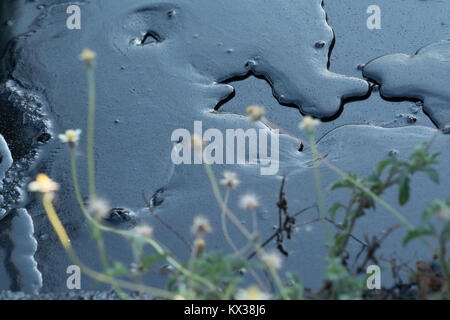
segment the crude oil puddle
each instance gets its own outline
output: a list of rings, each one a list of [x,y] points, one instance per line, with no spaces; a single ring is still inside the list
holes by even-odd
[[[340,110],[343,99],[364,96],[368,93],[368,84],[361,79],[345,76],[328,71],[329,55],[334,42],[333,32],[327,23],[321,0],[314,0],[306,2],[296,1],[284,1],[282,6],[278,2],[262,4],[258,1],[242,1],[236,0],[219,2],[201,1],[176,1],[172,4],[157,4],[143,7],[126,16],[123,22],[126,31],[124,40],[119,37],[115,42],[117,46],[122,48],[125,40],[131,37],[131,43],[143,47],[140,52],[133,50],[133,54],[145,54],[145,51],[159,51],[168,55],[175,65],[192,65],[198,73],[209,76],[216,82],[222,82],[233,78],[251,74],[263,77],[271,84],[274,94],[280,103],[297,106],[301,112],[323,118],[332,117]]]
[[[385,110],[386,103],[374,94],[367,100],[347,104],[342,112],[342,101],[367,95],[369,85],[355,69],[356,63],[349,67],[346,61],[357,60],[359,64],[373,58],[371,45],[356,40],[352,34],[365,34],[365,19],[349,33],[341,32],[334,38],[320,0],[306,1],[237,1],[178,0],[163,3],[153,0],[100,0],[80,5],[84,16],[81,30],[68,31],[65,24],[67,3],[50,5],[51,1],[40,1],[42,14],[38,22],[32,24],[26,37],[19,37],[9,49],[9,76],[33,91],[43,92],[51,109],[52,129],[56,134],[72,127],[86,131],[86,103],[87,95],[85,70],[77,57],[83,48],[88,47],[96,51],[97,105],[96,149],[98,194],[105,196],[113,208],[125,208],[137,213],[138,220],[147,220],[155,226],[156,237],[182,259],[189,256],[183,246],[145,210],[141,189],[151,196],[164,188],[164,201],[158,200],[157,212],[188,237],[192,218],[199,213],[207,214],[216,230],[220,230],[218,209],[201,166],[174,166],[170,159],[171,133],[180,127],[192,131],[193,121],[202,120],[204,128],[231,129],[248,127],[248,120],[237,114],[211,113],[215,106],[228,99],[236,88],[236,96],[219,109],[242,114],[248,104],[261,97],[261,104],[271,104],[268,108],[276,123],[295,133],[303,113],[325,118],[340,116],[322,127],[320,146],[341,169],[366,173],[378,158],[383,158],[393,147],[407,154],[411,134],[415,141],[429,135],[431,129],[380,129],[346,125],[350,123],[366,123],[398,125],[406,124],[403,118],[396,123],[393,114],[408,113],[412,103],[402,104],[400,109]],[[300,209],[313,203],[311,157],[307,152],[299,153],[297,142],[284,135],[280,140],[280,170],[278,175],[262,179],[256,166],[213,166],[217,177],[226,169],[235,170],[244,182],[239,192],[254,191],[263,199],[258,221],[264,234],[272,232],[277,192],[282,174],[289,174],[288,191],[292,207]],[[42,153],[43,170],[62,185],[56,207],[80,257],[96,269],[101,269],[96,250],[73,194],[67,151],[58,141],[50,140],[49,122],[38,116],[31,131],[17,134],[37,148],[48,140],[48,152]],[[71,264],[57,240],[38,202],[33,196],[26,207],[34,221],[39,243],[36,259],[43,278],[43,291],[66,291],[67,266]],[[317,287],[322,278],[325,237],[315,227],[312,232],[301,229],[287,247],[291,254],[285,266],[300,273],[306,286]],[[11,182],[5,184],[4,196],[7,204],[22,198],[12,173],[21,172],[20,182],[30,177],[29,172],[38,154],[32,152],[25,161],[16,161],[6,174]],[[110,258],[128,263],[133,259],[128,244],[113,236],[105,236],[106,247]],[[326,1],[334,10],[333,22],[342,28],[351,23],[346,15],[347,8],[359,7],[361,2]],[[79,170],[82,193],[86,194],[85,135],[80,143]],[[380,232],[390,220],[374,214],[361,232]],[[218,234],[208,241],[211,249],[228,251],[226,244]],[[157,274],[145,280],[155,286],[165,286],[167,277]],[[329,60],[335,39],[338,46],[344,40],[347,48]],[[334,182],[338,177],[321,167],[325,185]],[[256,87],[246,86],[255,81],[255,76],[239,82],[233,80],[250,75],[262,77],[270,84],[258,79]],[[243,244],[236,230],[230,231],[238,244]],[[10,87],[26,96],[28,91],[20,90],[13,81]],[[89,289],[94,284],[85,279],[82,289]],[[419,117],[417,123],[430,125],[425,117]],[[234,210],[239,193],[230,198]],[[20,147],[12,147],[13,153],[20,158]],[[17,164],[24,165],[24,171],[12,170]],[[25,251],[30,257],[32,245],[29,241]],[[33,262],[26,261],[27,270],[33,270]],[[251,223],[243,213],[240,217],[244,223]],[[344,125],[334,131],[334,125]],[[263,86],[264,94],[257,92]]]
[[[414,55],[400,54],[392,54],[377,58],[371,61],[364,67],[363,72],[364,76],[381,84],[381,96],[388,98],[415,99],[423,101],[423,109],[438,126],[450,132],[450,92],[448,83],[450,82],[450,41],[445,40],[440,42],[432,44],[421,49]]]
[[[34,257],[37,247],[37,242],[34,237],[34,229],[33,222],[26,209],[19,209],[17,210],[12,210],[11,214],[6,218],[2,220],[0,227],[0,238],[5,256],[3,261],[5,266],[0,268],[2,275],[9,275],[9,281],[1,281],[0,286],[0,290],[7,290],[22,291],[28,293],[37,293],[42,286],[42,279],[40,271],[37,268],[37,264]]]

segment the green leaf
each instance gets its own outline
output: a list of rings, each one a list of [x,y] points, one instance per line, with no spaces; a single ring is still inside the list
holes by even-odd
[[[409,184],[410,180],[408,176],[405,174],[400,178],[399,187],[399,202],[402,206],[408,202],[410,195],[410,188]]]
[[[395,159],[391,158],[387,158],[379,163],[378,166],[377,172],[378,176],[380,176],[385,168],[387,166],[395,161]]]
[[[429,235],[433,233],[432,232],[428,230],[422,229],[413,229],[415,230],[410,230],[403,240],[402,245],[403,243],[403,246],[407,245],[409,242],[415,239],[425,235]]]
[[[334,190],[340,188],[353,188],[354,186],[352,182],[349,179],[345,178],[332,185],[330,190]],[[348,173],[348,175],[351,179],[356,180],[357,180],[357,175],[353,173]]]
[[[329,210],[331,218],[334,222],[335,219],[335,216],[338,209],[339,209],[344,206],[340,203],[337,202],[335,203],[331,206]]]
[[[166,254],[158,254],[143,258],[141,261],[141,267],[145,269],[152,265],[158,261],[164,259],[169,255],[165,253]]]
[[[439,176],[437,171],[433,168],[427,168],[425,171],[429,177],[431,181],[432,181],[437,184],[441,183],[440,182]]]
[[[378,187],[382,184],[380,179],[379,176],[373,173],[365,177],[361,180],[362,184],[369,188]]]
[[[115,277],[120,276],[127,275],[129,272],[128,268],[123,264],[119,262],[115,262],[112,268],[109,269],[108,272],[109,275]]]
[[[348,275],[346,268],[343,266],[338,258],[332,258],[334,259],[329,259],[328,264],[325,270],[325,274],[329,280],[333,282],[336,281],[343,279]]]

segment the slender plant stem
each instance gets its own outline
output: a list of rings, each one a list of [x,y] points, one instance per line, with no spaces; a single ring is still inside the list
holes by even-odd
[[[226,217],[227,217],[224,208],[222,208],[221,213],[221,218],[222,230],[228,243],[233,249],[237,257],[242,258],[242,255],[237,247],[234,243],[228,231]],[[266,286],[257,274],[253,268],[249,267],[249,272],[258,283],[261,287],[262,289],[267,290]],[[227,187],[225,194],[224,200],[225,206],[227,206],[230,193],[230,189],[228,188]]]
[[[222,230],[224,235],[227,242],[236,254],[239,254],[239,250],[235,244],[234,243],[229,233],[227,225],[226,217],[226,213],[223,207],[221,210],[221,220]],[[227,204],[229,196],[229,189],[227,189],[224,200],[225,204]]]
[[[327,223],[325,219],[325,206],[320,179],[320,175],[318,165],[318,161],[319,157],[315,141],[314,131],[309,132],[311,147],[313,154],[314,177],[315,181],[316,190],[318,198],[319,214],[327,239],[330,256],[333,256],[332,242],[332,238],[330,230]]]
[[[53,206],[52,202],[52,195],[50,194],[43,194],[42,200],[43,206],[52,225],[61,243],[65,249],[71,248],[71,245],[70,240],[66,232],[66,231],[58,217]]]
[[[76,152],[75,148],[71,148],[71,164],[72,178],[77,201],[81,210],[83,214],[86,218],[89,226],[94,237],[97,247],[102,265],[105,273],[109,271],[109,267],[104,246],[102,237],[101,232],[97,225],[95,220],[91,216],[84,205],[83,200],[81,195],[78,181],[76,161]],[[121,299],[128,300],[128,296],[114,283],[113,288],[118,295]]]
[[[218,185],[213,172],[210,165],[205,163],[204,166],[206,170],[208,177],[210,181],[215,198],[222,210],[224,210],[227,215],[240,231],[248,240],[252,240],[252,236],[249,231],[245,228],[236,216],[229,210],[227,206],[223,200],[219,190]]]
[[[89,182],[89,186],[90,198],[93,199],[96,197],[95,172],[95,165],[94,142],[95,118],[95,102],[96,98],[95,79],[94,69],[93,65],[87,65],[88,87],[89,92],[88,105],[88,121],[87,144],[88,168]]]
[[[102,237],[101,232],[94,220],[88,212],[83,202],[79,187],[77,175],[76,156],[76,152],[75,148],[71,148],[70,153],[71,151],[71,160],[72,178],[76,196],[79,205],[81,210],[88,221],[89,226],[96,242],[101,262],[105,271],[106,273],[109,269],[108,263],[105,251]]]

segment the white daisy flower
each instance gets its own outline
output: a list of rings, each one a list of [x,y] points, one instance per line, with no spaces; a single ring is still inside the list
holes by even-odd
[[[317,125],[319,125],[321,121],[319,119],[315,119],[312,117],[308,115],[307,115],[302,119],[304,120],[300,123],[299,128],[308,132],[308,133],[313,131]]]
[[[80,53],[79,59],[84,62],[89,66],[92,66],[93,62],[94,62],[96,57],[96,53],[89,49],[84,49],[81,54]]]
[[[138,235],[144,238],[152,238],[153,234],[153,227],[152,227],[147,224],[144,223],[135,227],[134,232]]]
[[[449,221],[450,219],[450,209],[449,207],[445,207],[441,209],[438,213],[439,216],[441,220],[445,221]]]
[[[97,197],[93,198],[95,199],[90,199],[88,205],[87,209],[90,213],[90,214],[96,218],[96,219],[101,220],[106,218],[110,210],[110,207],[107,201]]]
[[[59,184],[55,182],[46,175],[41,173],[37,175],[36,180],[29,183],[28,186],[28,190],[32,192],[38,192],[44,195],[47,195],[52,196],[58,189],[59,191]]]
[[[239,289],[234,297],[238,300],[266,300],[271,299],[269,295],[261,291],[258,287],[252,286],[246,289]]]
[[[277,252],[273,252],[271,253],[267,253],[263,254],[262,259],[263,262],[271,269],[277,270],[281,269],[282,265],[282,260],[280,256]]]
[[[223,177],[225,177],[219,181],[220,184],[224,186],[232,189],[236,189],[236,188],[240,183],[240,182],[237,178],[237,177],[236,173],[230,171],[226,171],[223,173]]]
[[[212,232],[212,228],[207,218],[200,216],[196,216],[194,219],[193,225],[191,227],[191,232],[198,237],[203,237],[207,234]]]
[[[260,120],[264,117],[265,111],[264,107],[259,106],[255,105],[251,105],[253,106],[249,106],[246,111],[247,113],[248,119],[249,117],[250,122],[255,122]]]
[[[197,152],[201,153],[203,150],[203,146],[205,145],[205,141],[199,136],[195,134],[191,137],[191,146],[195,152]]]
[[[79,129],[74,129],[76,130],[69,129],[63,134],[59,134],[58,137],[62,143],[66,143],[67,144],[72,148],[76,146],[78,144],[80,136],[82,131]]]
[[[247,193],[242,196],[239,201],[239,207],[244,210],[253,210],[257,209],[260,205],[259,199],[258,198],[255,194],[249,193]]]

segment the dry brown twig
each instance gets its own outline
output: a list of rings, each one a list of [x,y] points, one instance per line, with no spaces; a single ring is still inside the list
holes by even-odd
[[[303,209],[292,215],[288,213],[287,199],[284,191],[286,180],[286,176],[283,176],[280,188],[277,205],[278,209],[278,227],[273,234],[262,243],[261,248],[265,247],[276,238],[277,248],[283,255],[288,256],[288,252],[284,249],[283,244],[285,237],[290,240],[296,228],[306,225],[321,221],[321,218],[317,218],[301,223],[296,224],[296,217],[305,212],[315,207],[318,213],[318,207],[316,203]],[[343,228],[329,218],[325,218],[325,221],[341,229]],[[355,240],[365,246],[368,244],[351,234],[350,236]],[[256,254],[256,250],[248,256],[248,259],[252,259]]]

